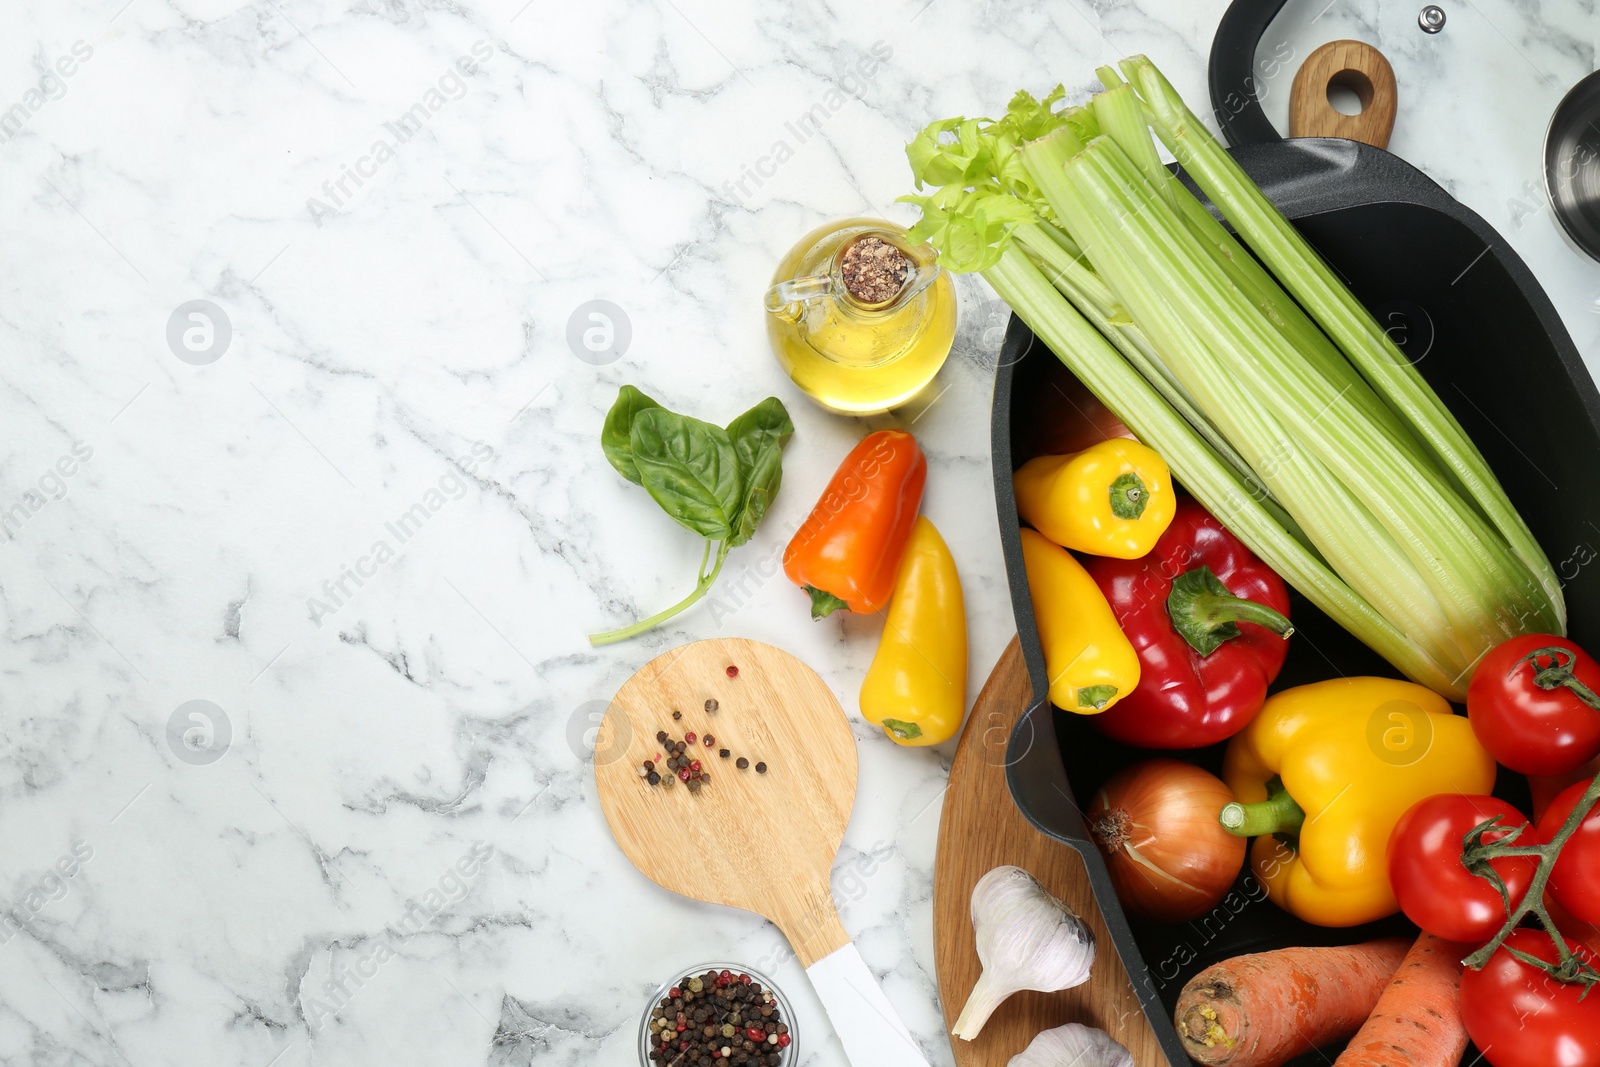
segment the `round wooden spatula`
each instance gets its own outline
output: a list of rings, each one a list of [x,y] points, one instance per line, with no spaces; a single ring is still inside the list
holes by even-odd
[[[798,659],[772,646],[742,638],[694,642],[659,656],[638,670],[613,698],[596,734],[595,772],[602,811],[624,853],[642,873],[662,887],[690,898],[749,910],[770,919],[788,939],[806,970],[854,1067],[927,1067],[925,1060],[843,928],[831,896],[829,876],[853,806],[857,777],[855,741],[842,708],[819,676]],[[643,762],[666,752],[655,736],[664,729],[674,740],[695,732],[694,752],[712,779],[696,793],[680,780],[670,788],[651,785],[638,775]],[[708,733],[716,739],[712,748],[700,743]],[[740,756],[750,760],[746,770],[735,767]]]

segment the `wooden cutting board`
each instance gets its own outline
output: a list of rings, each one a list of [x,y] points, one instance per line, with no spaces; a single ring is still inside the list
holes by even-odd
[[[1167,1063],[1094,902],[1083,861],[1076,850],[1035,830],[1013,804],[1005,778],[1005,747],[1012,728],[1030,704],[1031,687],[1018,639],[1013,639],[1001,656],[975,704],[959,742],[945,794],[937,848],[934,885],[935,966],[946,1029],[953,1025],[980,972],[969,911],[971,891],[978,880],[993,867],[1010,864],[1027,870],[1086,921],[1097,937],[1097,955],[1089,982],[1074,989],[1049,994],[1030,992],[1014,994],[995,1012],[975,1042],[950,1038],[957,1067],[1004,1067],[1010,1057],[1023,1050],[1038,1032],[1073,1021],[1103,1029],[1130,1050],[1138,1067],[1153,1067]]]

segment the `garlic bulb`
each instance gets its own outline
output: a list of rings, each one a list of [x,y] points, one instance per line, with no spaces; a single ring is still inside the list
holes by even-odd
[[[956,1037],[969,1041],[976,1038],[990,1015],[1012,993],[1024,990],[1051,992],[1075,987],[1088,979],[1095,952],[1094,933],[1065,904],[1051,896],[1031,874],[1015,866],[1000,866],[986,873],[973,889],[970,911],[982,971],[952,1031]]]
[[[1135,1067],[1135,1062],[1128,1049],[1101,1030],[1075,1023],[1071,1023],[1039,1033],[1025,1050],[1012,1057],[1006,1067]]]

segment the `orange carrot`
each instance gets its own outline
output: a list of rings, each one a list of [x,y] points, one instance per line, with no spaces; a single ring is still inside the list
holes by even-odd
[[[1460,1013],[1461,960],[1472,952],[1473,946],[1446,941],[1425,932],[1417,938],[1370,1017],[1335,1063],[1335,1067],[1456,1067],[1469,1040]]]
[[[1319,948],[1291,948],[1240,956],[1214,965],[1192,978],[1180,995],[1175,1012],[1175,1023],[1188,1056],[1209,1067],[1274,1067],[1315,1048],[1350,1037],[1369,1016],[1406,953],[1409,941],[1396,937],[1347,946]]]

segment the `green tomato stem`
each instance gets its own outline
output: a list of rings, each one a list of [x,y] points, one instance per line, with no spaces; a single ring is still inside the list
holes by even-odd
[[[1600,800],[1600,774],[1591,782],[1557,833],[1543,846],[1502,846],[1481,843],[1465,848],[1462,861],[1471,870],[1491,859],[1514,855],[1538,855],[1539,863],[1528,889],[1519,906],[1508,910],[1507,920],[1495,937],[1463,961],[1464,966],[1480,970],[1525,918],[1531,914],[1539,920],[1557,948],[1559,963],[1552,965],[1519,953],[1518,958],[1545,971],[1558,981],[1592,986],[1600,981],[1600,974],[1573,953],[1542,903],[1549,877],[1561,849]]]
[[[714,564],[710,574],[702,574],[692,592],[676,604],[649,617],[622,628],[589,636],[590,645],[597,647],[626,640],[649,630],[682,612],[704,597],[715,582],[731,546],[725,542],[719,542]],[[710,554],[711,540],[706,541],[706,556]],[[705,563],[704,556],[700,567],[703,573]]]
[[[1600,710],[1600,696],[1576,678],[1571,668],[1576,658],[1570,650],[1557,646],[1538,648],[1518,661],[1517,666],[1528,663],[1532,671],[1534,684],[1541,690],[1549,691],[1559,687],[1566,687],[1583,703],[1590,708]]]

